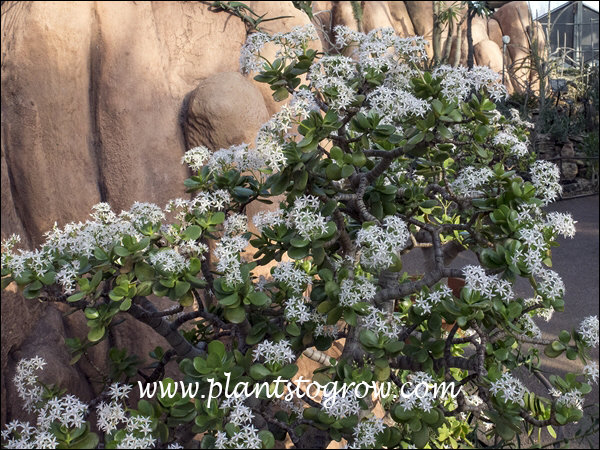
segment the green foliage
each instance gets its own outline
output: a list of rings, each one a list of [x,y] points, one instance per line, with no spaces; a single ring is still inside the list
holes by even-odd
[[[75,363],[125,318],[143,322],[164,337],[170,349],[155,348],[151,367],[141,369],[138,357],[112,347],[109,352],[111,367],[107,379],[128,381],[139,373],[149,382],[162,378],[169,359],[176,357],[183,380],[164,378],[154,399],[140,399],[136,409],[124,403],[127,416],[146,422],[136,439],[154,439],[160,445],[172,442],[179,432],[204,433],[201,447],[253,445],[271,447],[288,435],[295,445],[311,445],[311,436],[322,435],[325,445],[342,439],[381,447],[474,446],[484,439],[508,446],[524,432],[576,422],[583,416],[578,404],[529,393],[510,373],[525,369],[562,394],[586,395],[591,389],[580,373],[543,377],[540,357],[589,360],[590,329],[563,330],[551,343],[537,337],[534,316],[564,310],[562,280],[548,269],[558,233],[573,225],[567,218],[558,227],[539,209],[556,197],[556,182],[528,169],[527,129],[523,124],[500,115],[493,100],[501,91],[484,72],[462,72],[459,84],[448,84],[457,73],[426,70],[418,65],[420,40],[394,41],[395,61],[365,53],[366,62],[321,55],[296,36],[278,37],[288,47],[275,61],[265,62],[255,80],[268,84],[279,102],[292,96],[294,101],[260,131],[256,150],[237,145],[211,156],[206,148],[191,149],[184,157],[195,171],[184,183],[193,200],[176,200],[169,208],[176,222],[165,227],[161,208],[139,205],[118,217],[100,204],[90,228],[55,230],[42,249],[43,259],[27,253],[22,261],[8,243],[2,261],[3,288],[14,281],[26,298],[61,301],[84,312],[89,330],[85,338],[67,339]],[[278,381],[295,377],[299,355],[315,355],[322,365],[310,375],[315,383],[362,387],[365,396],[346,397],[341,413],[325,401],[306,401],[306,408],[275,409],[270,397],[284,391]],[[391,381],[394,394],[417,379],[426,385],[454,381],[468,390],[457,399],[425,397],[410,403],[401,397],[377,398],[391,419],[385,424],[370,416],[377,387]],[[227,403],[215,386],[237,386],[244,382],[260,387],[254,400]],[[481,265],[453,270],[443,253],[453,245],[476,253]],[[428,272],[414,276],[404,265],[405,253],[427,247]],[[248,228],[242,215],[251,202],[278,203],[279,209],[255,217],[256,228]],[[214,6],[235,13],[256,28],[263,19],[239,2],[215,2]],[[71,439],[64,430],[55,431],[62,445],[92,446],[100,442],[85,423],[84,432]],[[118,448],[129,436],[124,428],[105,432],[105,448]],[[515,296],[511,287],[519,277],[531,284],[533,300]],[[324,355],[341,336],[346,338],[344,351],[338,359]],[[465,277],[464,287],[453,292],[445,286],[446,277]],[[173,306],[159,311],[148,297],[152,294],[173,302]],[[256,415],[261,429],[246,428]],[[316,70],[331,71],[320,80]],[[301,9],[309,8],[308,2],[296,2]],[[376,33],[368,39],[390,39]],[[308,93],[312,104],[301,106]],[[287,134],[295,125],[298,135]],[[254,247],[242,256],[248,243]]]

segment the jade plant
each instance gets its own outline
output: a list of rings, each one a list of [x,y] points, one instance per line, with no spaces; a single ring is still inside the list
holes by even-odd
[[[181,448],[200,436],[202,448],[270,447],[288,438],[295,447],[323,448],[342,439],[351,447],[449,447],[509,446],[515,440],[581,420],[584,396],[598,380],[598,367],[588,352],[598,345],[598,318],[593,316],[547,340],[536,323],[564,310],[564,283],[551,266],[551,252],[559,236],[574,237],[575,223],[570,215],[544,209],[560,196],[559,172],[554,163],[537,161],[528,144],[529,125],[516,114],[504,116],[497,108],[507,94],[496,73],[485,67],[466,68],[441,66],[425,71],[425,39],[398,37],[390,28],[363,33],[335,27],[336,54],[325,54],[310,47],[318,37],[312,25],[279,34],[253,33],[243,47],[241,69],[272,88],[274,100],[287,102],[259,131],[255,142],[222,149],[192,148],[181,158],[193,174],[184,183],[191,196],[172,200],[166,207],[136,202],[129,211],[114,212],[106,202],[94,206],[90,220],[50,229],[45,243],[33,251],[17,250],[18,236],[3,243],[2,289],[14,282],[27,300],[64,303],[86,316],[89,333],[66,339],[75,363],[124,320],[141,321],[167,340],[169,348],[156,348],[150,370],[122,349],[111,349],[112,370],[103,378],[105,389],[87,404],[59,389],[37,381],[43,358],[21,361],[15,382],[25,407],[39,418],[37,424],[10,422],[1,435],[6,447],[115,448]],[[277,379],[291,380],[298,375],[298,358],[312,358],[321,364],[308,378],[320,384],[364,384],[367,395],[328,393],[316,398],[291,394],[278,399],[267,394],[284,393]],[[208,399],[213,384],[266,383],[268,387],[256,397]],[[407,397],[398,394],[407,382],[429,386],[448,381],[461,388],[457,395]],[[563,357],[584,362],[584,370],[560,376],[541,370],[543,359]],[[130,401],[131,384],[140,378],[146,384],[163,381],[156,397]],[[451,261],[462,251],[475,255],[477,263],[460,267]],[[420,273],[403,264],[411,252],[424,261]],[[369,389],[389,382],[391,397],[371,396]],[[177,362],[180,379],[164,378],[165,364]],[[263,202],[265,209],[248,219],[245,208],[252,202]],[[542,387],[534,393],[520,380],[526,372]],[[531,287],[526,295],[516,294],[513,286],[520,277]],[[306,385],[287,384],[285,393],[306,394]],[[278,49],[274,61],[260,54],[266,44]],[[199,389],[167,394],[181,381]],[[449,289],[448,277],[463,278],[463,288]],[[155,298],[169,299],[173,306],[159,309]],[[334,343],[343,349],[332,359]]]

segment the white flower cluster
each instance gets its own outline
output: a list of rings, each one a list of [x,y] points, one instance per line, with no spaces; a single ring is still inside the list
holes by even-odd
[[[391,70],[402,62],[417,63],[427,58],[425,47],[427,42],[424,38],[419,36],[404,38],[398,36],[392,28],[376,28],[366,34],[355,31],[345,26],[339,25],[333,28],[337,47],[339,49],[353,45],[357,47],[351,56],[356,59],[363,70],[373,68],[378,71]]]
[[[209,251],[209,247],[201,242],[194,241],[188,240],[190,241],[179,241],[178,248],[179,253],[187,258],[196,257],[200,258],[202,260],[206,259],[205,258],[204,254]]]
[[[245,249],[249,242],[249,241],[241,236],[224,236],[217,244],[215,248],[214,255],[218,260],[217,266],[217,270],[223,273],[228,284],[233,285],[243,282],[241,274],[241,260],[240,253]]]
[[[130,221],[138,230],[148,223],[152,224],[163,221],[165,217],[163,210],[155,204],[151,203],[135,202],[132,206],[129,211],[120,214]]]
[[[182,164],[186,164],[195,172],[199,172],[205,164],[206,161],[210,158],[211,154],[210,150],[204,146],[199,146],[191,149],[186,152],[185,153],[181,160]]]
[[[176,250],[169,248],[164,248],[149,256],[149,262],[156,268],[165,272],[172,273],[179,273],[188,268],[189,262],[180,254]]]
[[[573,408],[581,410],[583,409],[584,399],[582,394],[578,389],[573,389],[561,394],[555,402],[559,405],[563,405],[569,408]]]
[[[452,184],[452,189],[458,194],[463,196],[474,197],[482,194],[481,187],[486,185],[494,175],[492,171],[489,167],[476,168],[472,166],[468,166],[461,170],[459,174]]]
[[[359,230],[356,237],[356,242],[361,248],[361,261],[365,266],[380,269],[388,268],[393,262],[393,256],[399,253],[405,246],[409,238],[409,231],[405,222],[401,219],[395,216],[387,216],[383,222],[383,227],[375,225]]]
[[[433,408],[436,401],[436,398],[434,392],[431,388],[435,386],[435,382],[431,375],[425,372],[419,371],[413,373],[408,376],[408,380],[415,386],[415,392],[410,396],[404,396],[402,395],[398,397],[398,402],[406,412],[416,409],[428,412]]]
[[[265,63],[264,59],[260,55],[260,53],[266,43],[270,41],[271,36],[262,32],[251,33],[247,38],[246,41],[242,47],[240,55],[240,68],[243,73],[248,73],[254,71],[260,71]]]
[[[202,214],[209,211],[216,211],[225,208],[232,200],[229,191],[222,189],[211,192],[199,192],[194,199],[191,200],[190,208],[191,212],[195,210]]]
[[[225,235],[229,236],[238,235],[248,232],[248,225],[247,216],[241,214],[233,213],[227,217],[223,225]]]
[[[595,383],[598,384],[599,372],[599,367],[597,362],[593,361],[583,367],[582,371],[585,377],[591,380]]]
[[[224,449],[251,449],[262,448],[262,442],[258,434],[258,429],[251,424],[246,424],[241,427],[239,431],[233,434],[230,438],[225,431],[218,431],[216,435],[215,448]]]
[[[354,60],[348,57],[340,55],[334,55],[332,56],[325,56],[313,63],[308,74],[308,78],[314,88],[324,93],[331,98],[330,107],[336,110],[341,110],[345,108],[355,101],[355,91],[350,85],[351,80],[357,76],[356,67]]]
[[[517,379],[508,373],[504,373],[497,381],[491,383],[490,392],[494,395],[501,395],[505,401],[519,404],[520,406],[524,406],[524,396],[528,391],[519,379]]]
[[[462,66],[454,67],[446,65],[442,65],[433,70],[432,75],[436,78],[442,77],[442,93],[448,100],[457,102],[466,99],[474,89],[477,91],[482,88],[486,88],[491,97],[496,101],[503,100],[507,95],[506,87],[502,83],[499,74],[495,72],[486,66],[476,66],[471,69]]]
[[[545,240],[542,232],[538,225],[534,224],[533,228],[522,228],[517,232],[522,242],[526,245],[525,249],[519,248],[514,254],[512,259],[516,262],[522,259],[525,264],[529,272],[536,274],[544,271],[543,260],[545,256],[548,246]]]
[[[248,144],[241,144],[239,145],[233,145],[228,148],[222,148],[214,152],[208,162],[208,165],[212,171],[221,173],[233,169],[240,172],[249,171],[254,171],[262,169],[265,165],[265,159],[255,150],[249,148]]]
[[[84,425],[86,421],[85,416],[87,415],[88,405],[82,402],[76,397],[72,395],[66,395],[60,398],[56,397],[51,399],[38,410],[38,428],[45,430],[49,430],[50,426],[57,420],[64,428],[77,429]]]
[[[553,315],[554,309],[552,308],[537,308],[529,314],[543,318],[546,322],[550,321]],[[524,299],[524,307],[529,307],[543,302],[543,298],[538,295],[534,297]]]
[[[325,390],[323,393],[323,397],[321,403],[323,411],[330,416],[339,420],[356,414],[360,411],[360,406],[359,401],[354,390],[349,390],[344,394],[343,390]]]
[[[271,211],[267,210],[258,212],[257,214],[252,217],[252,221],[258,230],[262,232],[264,228],[278,226],[286,223],[285,215],[285,211],[281,209]]]
[[[76,273],[79,268],[72,265],[65,266],[64,259],[76,259],[80,257],[92,257],[95,247],[99,247],[106,252],[110,251],[114,245],[120,244],[124,236],[128,235],[139,241],[143,236],[136,230],[147,222],[161,221],[164,215],[156,205],[139,203],[134,204],[130,211],[124,211],[118,216],[111,211],[109,205],[105,203],[94,205],[92,215],[93,221],[66,224],[61,230],[55,223],[54,228],[45,234],[46,240],[39,250],[29,251],[19,250],[17,254],[11,252],[18,239],[13,238],[3,244],[5,250],[2,254],[2,267],[10,270],[13,277],[18,277],[28,270],[41,277],[50,271],[58,272],[57,281],[64,285],[68,294],[74,285]],[[62,266],[57,269],[53,265],[58,262]],[[65,254],[69,258],[62,258]]]
[[[577,331],[586,345],[586,346],[594,348],[598,346],[599,340],[599,323],[598,316],[588,316],[581,322],[579,327]]]
[[[18,269],[21,273],[24,269],[25,261],[17,256],[18,261],[15,260],[15,254],[13,253],[13,249],[17,243],[21,243],[21,239],[20,235],[13,234],[7,239],[2,241],[1,246],[2,251],[0,256],[1,260],[1,266],[3,271],[6,268],[8,268],[14,273]]]
[[[347,307],[351,307],[358,302],[370,302],[375,297],[377,290],[376,286],[368,279],[362,276],[357,276],[353,279],[344,279],[341,284],[339,298],[340,305]]]
[[[295,360],[295,356],[290,346],[289,340],[282,340],[276,343],[266,340],[257,345],[253,352],[254,361],[261,359],[267,364],[276,365],[274,364],[282,365],[293,362]]]
[[[512,155],[518,158],[526,157],[529,153],[528,148],[528,142],[520,140],[513,132],[514,131],[510,129],[505,129],[507,130],[500,131],[494,136],[493,140],[493,144],[507,149],[508,154]]]
[[[262,167],[269,167],[272,171],[277,172],[287,161],[284,151],[284,147],[286,143],[286,138],[292,137],[289,132],[292,128],[294,123],[298,123],[309,115],[310,110],[314,109],[314,96],[310,92],[305,90],[305,92],[295,94],[290,103],[281,107],[280,111],[273,115],[271,119],[260,128],[255,141],[257,164],[259,158],[262,162]]]
[[[109,389],[109,394],[112,400],[108,403],[102,401],[98,405],[96,411],[98,419],[98,428],[106,433],[110,433],[118,428],[120,423],[126,423],[128,419],[125,410],[121,401],[127,398],[129,393],[131,390],[131,386],[127,385],[122,385],[118,383],[113,383]]]
[[[513,125],[531,129],[532,128],[534,128],[534,124],[531,122],[522,119],[520,114],[518,110],[515,108],[511,108],[509,111],[511,116],[510,118]]]
[[[175,219],[185,224],[185,215],[196,212],[199,214],[203,214],[209,211],[214,211],[221,210],[231,202],[231,196],[227,190],[220,189],[213,192],[203,191],[196,194],[196,197],[190,200],[179,198],[169,201],[165,208],[165,212],[176,212]]]
[[[294,205],[288,216],[290,225],[294,226],[300,235],[305,239],[311,240],[317,238],[321,235],[326,232],[327,219],[319,213],[320,202],[317,197],[310,195],[304,195],[299,197],[294,201]]]
[[[69,295],[75,292],[77,277],[80,266],[79,260],[75,260],[70,263],[65,263],[61,268],[56,274],[55,279],[56,282],[62,285],[63,290],[66,295]]]
[[[534,222],[538,220],[542,215],[542,211],[540,207],[534,204],[528,204],[524,203],[517,206],[517,222],[521,223],[524,222]]]
[[[289,105],[283,105],[281,110],[285,109],[289,111],[288,116],[293,117],[297,117],[301,120],[308,118],[311,111],[319,112],[320,109],[317,103],[315,96],[310,89],[299,88],[298,90],[293,93],[292,98]]]
[[[446,299],[451,300],[453,295],[452,291],[449,287],[445,285],[441,285],[438,289],[426,293],[422,291],[416,296],[415,306],[420,308],[423,313],[430,313],[432,308],[441,301]]]
[[[319,313],[317,310],[312,312],[311,319],[316,325],[314,332],[313,331],[314,336],[318,336],[336,338],[338,334],[339,330],[336,324],[330,325],[326,324],[327,316]]]
[[[231,410],[228,416],[229,422],[237,426],[242,426],[247,423],[253,421],[254,417],[252,410],[248,406],[244,404],[245,398],[243,397],[237,397],[233,396],[233,397],[228,398],[221,404],[221,408],[230,408]]]
[[[11,252],[15,245],[21,242],[21,238],[20,235],[12,233],[10,237],[2,241],[1,246],[2,253],[7,252]]]
[[[311,24],[295,27],[285,33],[274,33],[272,36],[261,32],[251,34],[242,47],[240,58],[240,67],[244,73],[261,70],[261,66],[265,60],[261,58],[260,53],[264,46],[269,42],[275,45],[277,51],[275,54],[275,59],[281,58],[292,59],[303,54],[305,49],[310,41],[315,41],[319,39],[316,28]]]
[[[108,434],[119,429],[119,425],[124,425],[125,433],[118,440],[118,448],[134,449],[139,448],[152,448],[156,442],[152,435],[153,426],[151,418],[143,415],[132,415],[128,416],[124,407],[123,401],[127,399],[132,388],[131,385],[117,383],[113,383],[109,389],[110,402],[100,402],[97,407],[98,428]]]
[[[365,328],[379,335],[380,333],[389,338],[395,338],[402,332],[404,321],[400,315],[401,314],[395,312],[391,314],[387,312],[370,305],[368,311],[368,315],[363,319],[362,323],[364,324]]]
[[[300,294],[305,291],[306,287],[312,283],[312,277],[308,275],[305,271],[300,268],[296,267],[294,262],[290,261],[283,261],[273,268],[273,278],[277,281],[286,285],[295,293]]]
[[[299,399],[295,395],[291,400],[287,400],[284,398],[277,398],[272,402],[273,407],[276,407],[288,412],[288,413],[297,415],[297,417],[302,417],[304,408]]]
[[[395,125],[399,124],[408,116],[415,116],[422,117],[429,111],[430,107],[428,102],[418,98],[406,90],[399,88],[391,88],[383,85],[378,87],[368,94],[367,98],[369,102],[370,108],[382,117],[381,123]]]
[[[529,314],[524,314],[519,320],[519,324],[526,334],[535,338],[542,338],[542,333],[540,329]]]
[[[117,219],[117,215],[112,211],[110,204],[105,202],[101,202],[92,206],[92,211],[91,216],[94,220],[104,224],[114,223]]]
[[[44,359],[36,356],[36,357],[29,359],[21,359],[17,365],[15,376],[13,380],[19,396],[24,402],[25,409],[29,412],[33,411],[36,407],[36,404],[42,400],[43,388],[38,382],[38,378],[34,371],[42,370],[46,363]]]
[[[343,25],[338,25],[333,28],[333,30],[335,37],[335,46],[339,49],[343,49],[343,48],[359,42],[363,33],[359,32],[348,27]]]
[[[578,222],[574,221],[570,213],[565,213],[555,212],[551,212],[547,214],[546,222],[546,226],[551,227],[555,234],[561,235],[565,238],[569,237],[572,238],[575,236],[576,230],[575,224]]]
[[[385,428],[383,420],[375,417],[371,417],[358,423],[354,429],[353,434],[353,442],[347,447],[352,449],[375,448],[377,436],[386,429]]]
[[[5,442],[2,446],[8,448],[57,448],[59,443],[51,428],[55,423],[63,430],[72,432],[85,424],[88,411],[88,405],[82,402],[76,397],[72,395],[66,395],[62,397],[55,397],[43,402],[42,396],[43,388],[34,371],[41,370],[46,363],[44,359],[36,356],[30,359],[22,359],[17,365],[14,381],[18,394],[24,401],[24,406],[28,412],[36,411],[37,419],[37,427],[30,426],[29,422],[14,421],[8,424],[2,432],[2,438]]]
[[[41,430],[30,425],[29,422],[23,422],[14,420],[7,424],[5,430],[2,430],[1,435],[4,442],[2,447],[9,449],[54,449],[58,447],[58,441],[52,433],[46,430]]]
[[[544,205],[548,205],[562,194],[562,186],[560,183],[560,171],[557,165],[551,162],[542,160],[538,160],[531,166],[530,171],[532,182],[536,189],[537,195],[544,203]]]
[[[465,277],[466,286],[481,293],[485,297],[489,298],[498,297],[505,301],[510,301],[513,297],[512,284],[507,280],[500,279],[497,275],[487,275],[482,267],[469,265],[464,267],[463,270]]]
[[[48,250],[45,252],[47,256],[54,251],[61,253],[66,253],[75,257],[80,256],[91,256],[95,245],[106,251],[116,244],[124,234],[130,234],[134,236],[139,236],[137,232],[133,227],[131,223],[124,221],[120,221],[108,224],[88,221],[84,223],[72,223],[66,224],[62,230],[55,224],[52,230],[45,234],[47,239],[43,247]]]
[[[302,324],[311,320],[312,314],[308,304],[308,300],[306,297],[298,296],[292,296],[287,299],[285,303],[285,311],[284,309],[285,318],[289,321],[294,321],[298,323],[298,324]]]
[[[300,27],[294,27],[290,32],[282,33],[276,33],[271,35],[261,32],[254,33],[249,35],[241,50],[240,61],[240,66],[243,73],[248,73],[252,71],[258,71],[262,69],[264,61],[260,54],[264,46],[268,43],[272,43],[278,48],[274,59],[281,58],[285,58],[289,59],[294,58],[302,54],[305,48],[310,41],[318,40],[318,36],[315,27],[311,24]]]
[[[538,283],[537,288],[537,292],[542,296],[550,299],[563,298],[565,291],[565,285],[560,276],[555,272],[551,270],[543,270],[535,274],[535,277]]]

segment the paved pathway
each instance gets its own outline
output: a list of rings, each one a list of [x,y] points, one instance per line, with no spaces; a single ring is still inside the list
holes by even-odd
[[[572,239],[559,239],[560,246],[552,249],[553,269],[561,276],[565,285],[565,311],[561,313],[555,312],[550,322],[535,320],[542,330],[545,339],[557,339],[558,334],[562,329],[570,330],[577,328],[582,319],[591,315],[599,316],[599,195],[584,197],[560,201],[549,206],[547,210],[571,213],[576,223],[576,236]],[[583,365],[579,360],[571,361],[563,356],[554,360],[542,355],[544,363],[541,369],[560,374],[580,371]],[[515,287],[515,292],[520,296],[531,296],[531,288],[527,280],[519,279]],[[532,376],[530,380],[524,380],[530,389],[543,395],[548,396]],[[595,384],[591,393],[586,396],[586,403],[599,402],[598,384]],[[579,426],[586,422],[583,418],[582,423],[564,428],[565,437],[573,436]],[[598,434],[591,438],[592,448],[598,448]],[[592,360],[599,361],[598,347],[592,353]],[[545,443],[551,442],[551,437],[544,432],[542,439]],[[470,258],[467,254],[456,259],[464,259],[463,265]],[[589,447],[585,442],[573,447]]]
[[[570,330],[577,328],[582,319],[591,315],[599,315],[599,200],[598,195],[560,201],[549,206],[549,211],[570,212],[576,222],[576,236],[572,239],[559,239],[560,246],[553,249],[553,268],[562,278],[565,284],[565,313],[554,313],[552,320],[547,323],[542,320],[536,320],[546,339],[556,339],[559,332],[564,329]],[[552,359],[542,355],[544,362],[543,368],[554,373],[577,372],[583,367],[579,360],[571,361],[564,357]],[[468,264],[478,264],[476,257],[470,251],[459,255],[452,264],[453,267],[461,267]],[[525,279],[518,279],[515,288],[515,293],[522,297],[530,297],[532,293],[531,287]],[[412,272],[422,272],[422,264],[410,253],[404,266],[413,268]],[[523,380],[530,389],[543,395],[547,395],[534,378]],[[586,398],[586,403],[599,402],[598,385],[594,385],[593,390]],[[565,436],[572,436],[581,424],[568,426],[564,429]],[[592,448],[598,448],[598,434],[591,438]],[[550,437],[544,430],[542,438],[543,444],[551,441]],[[599,362],[597,347],[592,353],[593,360]],[[582,443],[574,447],[588,447],[588,443]],[[523,442],[524,447],[532,446]]]

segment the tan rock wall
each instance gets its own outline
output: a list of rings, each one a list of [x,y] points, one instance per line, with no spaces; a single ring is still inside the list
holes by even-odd
[[[86,220],[92,204],[108,200],[116,211],[129,208],[134,201],[151,201],[163,206],[168,199],[185,194],[182,183],[187,174],[180,161],[185,148],[182,126],[185,98],[201,80],[215,73],[237,71],[239,67],[239,51],[246,37],[246,29],[242,22],[223,13],[209,11],[207,6],[196,2],[4,2],[2,11],[2,238],[17,232],[25,237],[24,247],[39,244],[44,232],[56,222],[61,225],[74,220]],[[2,421],[20,415],[10,376],[18,359],[39,355],[53,362],[47,376],[56,376],[69,390],[88,398],[93,387],[88,380],[96,375],[83,362],[72,368],[62,338],[78,335],[75,330],[85,330],[85,320],[80,313],[64,318],[55,307],[25,300],[15,293],[2,292]],[[142,358],[162,341],[147,327],[130,320],[115,328],[110,338],[112,346],[130,348]],[[105,352],[97,352],[95,364],[102,366],[107,358]]]

